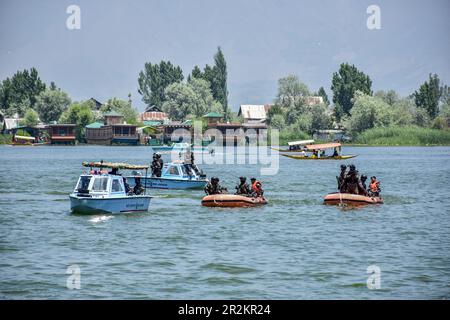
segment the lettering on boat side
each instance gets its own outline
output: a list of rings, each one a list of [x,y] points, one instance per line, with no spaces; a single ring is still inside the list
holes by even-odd
[[[215,308],[206,306],[191,306],[187,304],[178,308],[178,315],[199,315],[208,318],[213,314],[232,315],[270,315],[271,311],[270,309],[270,305],[261,305],[247,304],[249,305],[231,304],[227,305],[226,303],[219,308]]]
[[[81,29],[81,10],[79,6],[77,5],[69,5],[66,10],[66,13],[71,15],[67,18],[66,23],[66,25],[67,29],[72,30],[77,30]]]
[[[366,24],[368,29],[371,30],[381,29],[381,11],[379,6],[377,5],[370,5],[369,7],[368,5],[366,12],[371,15],[367,18],[367,20]]]
[[[69,274],[66,281],[66,287],[71,290],[77,289],[77,290],[81,289],[81,269],[78,264],[68,265],[66,272],[66,274]]]
[[[371,265],[367,267],[367,273],[371,275],[367,278],[367,288],[370,290],[376,290],[381,289],[381,270],[379,266],[375,265]]]

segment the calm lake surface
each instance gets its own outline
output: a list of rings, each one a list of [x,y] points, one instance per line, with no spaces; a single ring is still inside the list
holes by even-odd
[[[345,153],[360,155],[348,161],[301,161],[280,157],[280,167],[277,175],[260,177],[257,165],[201,165],[208,177],[217,176],[232,191],[240,175],[257,176],[261,178],[270,204],[264,207],[241,209],[221,209],[200,207],[203,191],[175,191],[151,190],[151,194],[165,197],[154,198],[148,213],[107,216],[71,215],[68,196],[82,171],[81,162],[101,159],[143,164],[149,163],[152,153],[149,147],[111,147],[89,146],[67,147],[22,147],[0,146],[0,299],[231,299],[435,299],[450,298],[450,147],[343,148]],[[362,174],[377,176],[381,182],[384,205],[350,210],[322,205],[322,196],[336,189],[336,177],[341,163],[354,163]],[[66,286],[68,266],[75,264],[81,268],[81,290],[69,290]],[[366,283],[368,276],[367,267],[377,265],[381,271],[381,290],[368,290]]]

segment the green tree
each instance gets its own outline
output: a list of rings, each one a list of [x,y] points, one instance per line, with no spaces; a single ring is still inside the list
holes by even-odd
[[[187,116],[192,113],[195,109],[195,94],[190,86],[182,83],[173,83],[166,88],[165,92],[166,100],[163,105],[163,110],[168,114],[171,119],[183,121],[186,120]]]
[[[372,82],[370,78],[362,72],[357,69],[354,65],[350,65],[347,63],[342,63],[340,67],[339,71],[333,74],[331,90],[333,91],[333,102],[341,108],[341,112],[336,112],[337,117],[341,117],[341,113],[349,115],[353,106],[353,97],[356,91],[360,91],[365,94],[372,95],[372,91],[371,88]],[[340,118],[336,119],[340,121]]]
[[[374,96],[379,98],[381,99],[388,104],[392,106],[393,105],[397,102],[398,102],[400,98],[398,94],[394,91],[396,90],[390,90],[386,91],[380,90],[376,92],[375,92]]]
[[[298,106],[304,105],[305,99],[310,93],[307,85],[300,81],[297,76],[293,75],[289,75],[279,79],[278,82],[278,92],[276,100],[277,104],[284,108],[288,108],[295,104]]]
[[[34,110],[30,108],[25,112],[25,113],[23,121],[21,123],[22,125],[31,127],[36,126],[39,122],[39,118],[38,113]]]
[[[202,72],[198,66],[196,65],[193,69],[191,73],[191,79],[202,79],[206,80],[207,81],[209,80],[205,79],[204,78],[204,76]]]
[[[101,110],[103,114],[111,111],[115,111],[119,113],[124,116],[124,121],[128,124],[138,124],[138,113],[136,109],[132,105],[131,96],[129,96],[129,101],[125,101],[120,99],[114,98],[110,99],[103,105]]]
[[[147,104],[148,107],[155,106],[161,108],[165,100],[164,91],[171,84],[181,82],[183,79],[182,69],[178,66],[174,66],[170,61],[162,61],[158,64],[146,63],[144,70],[139,73],[138,81],[139,87],[138,91],[142,96],[143,102]]]
[[[213,93],[213,97],[221,104],[223,109],[223,114],[227,120],[229,112],[228,107],[228,100],[227,77],[227,65],[222,51],[220,47],[218,47],[218,50],[214,57],[215,65],[213,69],[214,73],[214,79],[211,84],[211,86]]]
[[[17,71],[11,78],[7,78],[3,80],[0,86],[0,110],[4,111],[5,114],[12,115],[17,112],[22,117],[28,108],[34,108],[38,95],[45,90],[46,87],[39,77],[38,72],[34,67],[29,70]]]
[[[94,115],[92,111],[92,105],[91,101],[85,101],[83,102],[75,103],[70,106],[61,116],[59,122],[69,124],[77,124],[75,132],[78,141],[82,141],[84,137],[85,130],[85,126],[93,122],[94,120]]]
[[[320,87],[318,91],[318,95],[321,96],[325,105],[328,106],[330,105],[330,102],[327,94],[324,88],[322,87]]]
[[[345,126],[354,136],[368,129],[376,127],[387,127],[395,124],[395,114],[392,110],[392,107],[382,100],[382,99],[365,94],[363,92],[357,91],[355,94],[353,101],[354,106],[351,110],[351,116],[345,122]]]
[[[200,78],[192,78],[190,82],[187,84],[192,90],[194,94],[193,99],[193,108],[192,112],[195,117],[201,117],[207,113],[212,111],[217,112],[222,112],[222,107],[220,103],[214,100],[211,92],[210,85],[207,81]]]
[[[415,103],[417,107],[425,109],[428,113],[431,118],[435,118],[439,111],[439,103],[443,90],[443,89],[440,85],[440,80],[437,74],[431,75],[429,75],[429,80],[425,82],[420,86],[418,90],[414,92]]]
[[[273,115],[270,120],[270,126],[279,130],[282,130],[285,126],[286,125],[285,118],[283,115],[278,113]]]
[[[71,102],[71,100],[67,94],[60,89],[56,90],[47,89],[40,93],[36,99],[35,108],[38,113],[40,118],[44,123],[48,123],[52,121],[57,121],[60,117],[63,112],[67,109]]]

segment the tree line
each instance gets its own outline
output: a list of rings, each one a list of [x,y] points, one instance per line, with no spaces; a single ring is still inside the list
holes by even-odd
[[[310,137],[315,131],[323,129],[340,128],[346,129],[354,138],[368,129],[379,128],[416,126],[426,128],[445,129],[449,127],[450,114],[449,89],[447,85],[442,84],[437,74],[430,74],[428,79],[414,92],[406,97],[402,97],[393,90],[372,92],[372,81],[368,75],[347,63],[343,63],[337,72],[333,73],[331,89],[332,93],[332,105],[323,86],[316,92],[311,92],[307,86],[294,75],[289,75],[278,80],[278,93],[273,106],[270,110],[268,116],[268,121],[271,126],[280,130],[281,138],[285,140]],[[311,96],[321,96],[324,101],[320,104],[311,104],[307,99]]]
[[[231,113],[228,106],[227,71],[227,64],[223,53],[220,46],[214,56],[214,66],[207,65],[201,70],[199,66],[195,66],[184,83],[184,78],[182,69],[178,66],[173,65],[170,61],[162,61],[156,64],[146,63],[143,70],[139,73],[138,81],[139,87],[138,91],[142,96],[142,101],[146,104],[148,109],[155,107],[166,112],[171,119],[185,121],[188,117],[199,118],[209,112],[221,112],[225,118],[229,118]]]

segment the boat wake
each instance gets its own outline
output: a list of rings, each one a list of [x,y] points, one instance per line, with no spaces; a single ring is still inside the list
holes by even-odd
[[[107,215],[102,215],[104,216],[95,217],[89,220],[89,222],[95,223],[104,222],[114,217],[110,215],[109,216]]]

